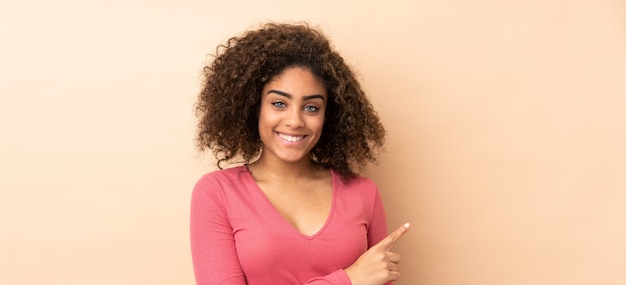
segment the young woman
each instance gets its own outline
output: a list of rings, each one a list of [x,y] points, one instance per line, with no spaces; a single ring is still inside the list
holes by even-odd
[[[306,25],[268,24],[261,28],[230,39],[226,44],[219,47],[212,63],[204,68],[205,81],[197,106],[199,118],[199,145],[201,149],[211,149],[215,152],[220,170],[204,175],[197,183],[193,191],[191,209],[191,247],[196,280],[198,285],[217,284],[328,284],[381,285],[398,279],[400,255],[390,251],[393,245],[408,229],[408,223],[387,236],[387,226],[380,194],[372,181],[357,174],[368,162],[375,161],[378,149],[383,145],[384,129],[351,70],[322,34]],[[222,163],[235,162],[241,164],[222,170]]]

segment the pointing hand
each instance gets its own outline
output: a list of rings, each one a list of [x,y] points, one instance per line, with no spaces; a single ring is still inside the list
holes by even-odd
[[[409,223],[407,223],[397,229],[360,256],[357,261],[345,270],[353,285],[381,285],[391,281],[395,281],[400,278],[400,274],[398,264],[401,260],[401,255],[390,251],[395,244],[409,229]]]

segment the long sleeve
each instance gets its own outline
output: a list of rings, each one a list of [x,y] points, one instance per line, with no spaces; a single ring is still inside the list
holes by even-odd
[[[368,232],[368,248],[373,246],[385,238],[388,234],[387,228],[386,217],[381,196],[379,192],[380,191],[376,191],[376,196],[375,201],[373,207],[373,211],[369,229]],[[393,285],[393,282],[389,282],[384,285]]]
[[[213,284],[228,285],[247,285],[246,278],[238,259],[232,227],[228,219],[224,198],[219,184],[212,180],[204,178],[200,180],[193,189],[191,203],[190,232],[193,265],[197,285],[209,285]],[[307,281],[304,285],[352,285],[346,273],[341,269],[324,276],[317,277]]]
[[[381,196],[379,192],[375,190],[375,198],[372,207],[372,213],[367,235],[368,243],[368,248],[378,243],[388,235],[386,217]],[[351,285],[351,282],[344,270],[338,270],[328,275],[323,277],[313,279],[305,283],[305,285]],[[394,285],[390,282],[384,285]]]
[[[352,285],[351,281],[343,269],[334,272],[323,277],[315,278],[312,279],[303,284],[305,285]]]
[[[344,269],[351,265],[363,252],[384,238],[387,233],[384,211],[376,186],[368,179],[360,178],[347,185],[333,171],[333,203],[325,225],[316,234],[309,236],[301,234],[286,221],[267,199],[245,167],[235,167],[206,174],[197,182],[193,190],[191,200],[190,234],[192,259],[197,285],[262,285],[266,284],[287,285],[299,284],[306,285],[352,285]]]
[[[220,192],[216,187],[221,187],[206,179],[202,179],[196,185],[192,193],[190,225],[190,234],[193,265],[197,284],[202,285],[218,284],[239,285],[246,285],[245,277],[238,260],[232,228],[229,223]]]
[[[379,191],[375,191],[375,198],[372,207],[372,213],[367,235],[368,243],[368,248],[373,246],[385,238],[388,234],[385,211],[384,210],[383,202]],[[342,270],[338,270],[326,276],[319,278],[315,278],[305,283],[305,285],[338,285],[340,284],[351,285],[351,281],[343,269]],[[392,281],[385,284],[386,285],[393,285]]]
[[[385,213],[381,196],[379,191],[375,191],[375,196],[371,219],[370,222],[368,232],[368,248],[373,246],[385,238],[388,234],[386,219]]]

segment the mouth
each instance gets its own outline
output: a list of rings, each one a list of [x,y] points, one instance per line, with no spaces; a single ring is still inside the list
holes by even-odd
[[[276,132],[279,137],[284,140],[288,142],[298,142],[302,140],[307,136],[305,135],[301,135],[297,136],[284,134],[285,133]]]

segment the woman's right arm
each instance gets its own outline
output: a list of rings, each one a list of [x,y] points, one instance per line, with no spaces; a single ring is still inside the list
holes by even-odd
[[[204,177],[195,186],[192,193],[190,217],[190,235],[192,259],[197,285],[225,284],[232,285],[245,285],[246,281],[237,256],[232,228],[228,220],[221,195],[217,184]]]

